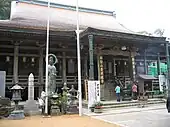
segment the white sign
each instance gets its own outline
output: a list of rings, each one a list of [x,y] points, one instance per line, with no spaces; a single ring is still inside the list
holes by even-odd
[[[159,83],[160,91],[163,92],[163,85],[166,85],[166,79],[164,75],[159,75]]]
[[[100,81],[88,81],[88,110],[95,102],[99,102],[100,100]]]

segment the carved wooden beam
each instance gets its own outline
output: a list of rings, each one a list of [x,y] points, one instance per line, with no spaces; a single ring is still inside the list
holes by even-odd
[[[76,49],[62,48],[50,48],[51,51],[63,51],[68,52],[66,51],[76,52]],[[29,46],[19,46],[19,49],[32,50],[39,50],[39,47]],[[13,45],[0,45],[0,48],[8,48],[6,49],[14,48]],[[45,48],[42,49],[45,50]]]
[[[123,51],[119,50],[121,51],[107,50],[100,50],[100,51],[99,53],[96,49],[94,52],[96,54],[100,53],[98,54],[103,55],[111,55],[118,56],[116,55],[125,56],[129,56],[129,51]],[[132,55],[135,56],[136,56],[137,53],[136,52],[132,52]]]
[[[40,47],[43,47],[47,44],[43,43],[42,43],[38,41],[36,41],[36,45]]]
[[[13,40],[11,42],[12,45],[19,46],[22,42],[23,44],[23,41],[19,41]]]
[[[104,44],[95,44],[94,47],[94,49],[102,50],[104,48]]]

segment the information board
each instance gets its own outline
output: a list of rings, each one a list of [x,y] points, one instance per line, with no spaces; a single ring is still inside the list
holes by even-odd
[[[88,81],[88,108],[90,108],[95,102],[99,102],[100,100],[100,81]]]

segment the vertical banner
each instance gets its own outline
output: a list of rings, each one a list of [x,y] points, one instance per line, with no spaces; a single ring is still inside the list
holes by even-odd
[[[96,101],[99,102],[100,100],[100,81],[94,81],[95,85],[95,93]]]
[[[100,81],[88,81],[88,110],[95,102],[99,102],[100,100]]]

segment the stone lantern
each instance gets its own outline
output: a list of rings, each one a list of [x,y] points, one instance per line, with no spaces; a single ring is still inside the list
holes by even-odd
[[[68,95],[69,97],[68,92],[69,88],[68,88],[66,83],[64,83],[64,85],[62,89],[63,93],[62,94],[62,104],[61,105],[62,111],[65,115],[67,113],[68,105]]]
[[[74,88],[74,85],[72,85],[71,89],[69,91],[70,98],[72,102],[76,100],[77,99],[77,95],[78,91]]]
[[[11,88],[11,89],[13,93],[12,96],[12,100],[13,100],[15,104],[15,108],[18,109],[18,102],[22,100],[21,95],[21,91],[23,88],[17,84],[15,85]]]
[[[24,111],[20,109],[19,109],[18,105],[19,101],[21,101],[22,100],[21,95],[21,90],[23,90],[23,88],[17,84],[15,85],[11,88],[11,89],[13,93],[12,97],[12,101],[14,101],[15,105],[15,110],[12,112],[11,113],[9,116],[10,119],[21,119],[25,118],[24,113]]]
[[[55,115],[59,113],[58,109],[59,111],[60,109],[60,104],[59,95],[56,93],[58,92],[54,93],[51,97],[51,111],[52,115]]]
[[[77,101],[78,103],[77,99],[77,95],[78,91],[74,88],[74,86],[73,84],[70,90],[69,89],[69,94],[68,98],[69,104],[68,112],[72,114],[74,113],[78,113],[78,108]]]
[[[64,83],[64,85],[62,89],[64,93],[65,92],[68,93],[69,88],[68,88],[66,83]]]

